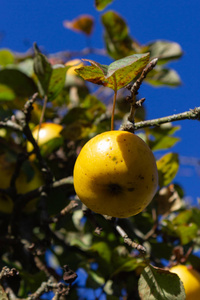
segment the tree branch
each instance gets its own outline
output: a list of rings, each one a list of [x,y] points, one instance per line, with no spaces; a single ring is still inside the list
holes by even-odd
[[[200,120],[200,107],[196,107],[198,108],[191,109],[188,111],[182,113],[176,114],[169,116],[164,117],[150,120],[138,122],[134,124],[134,129],[136,130],[147,127],[154,126],[158,126],[165,123],[171,122],[188,119],[196,120]]]
[[[129,89],[131,93],[132,94],[125,99],[130,103],[130,112],[127,120],[134,124],[134,118],[136,110],[145,100],[145,98],[142,99],[136,102],[136,97],[138,93],[138,91],[143,81],[146,77],[149,72],[156,66],[158,60],[159,59],[155,58],[144,68],[139,78],[135,81],[133,85],[129,84],[127,87],[127,89]]]
[[[133,241],[129,238],[127,234],[121,226],[117,225],[115,225],[115,228],[116,230],[120,235],[122,237],[124,241],[124,243],[128,244],[128,245],[137,250],[143,255],[146,254],[146,250],[145,247]]]
[[[191,120],[200,120],[200,107],[196,107],[198,108],[191,109],[188,111],[177,114],[172,115],[160,118],[149,120],[141,121],[134,124],[131,122],[127,121],[123,124],[121,125],[120,130],[124,131],[128,131],[133,133],[137,130],[148,127],[157,127],[163,124],[171,122],[183,120],[187,119]]]

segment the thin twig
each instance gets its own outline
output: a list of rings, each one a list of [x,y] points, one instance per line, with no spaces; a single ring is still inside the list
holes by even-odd
[[[125,99],[130,103],[130,112],[128,117],[128,121],[132,122],[134,125],[134,118],[136,110],[140,105],[144,102],[145,98],[142,99],[137,102],[136,101],[136,97],[138,93],[138,91],[143,81],[146,77],[149,72],[156,66],[158,60],[159,59],[155,58],[143,69],[142,73],[138,79],[136,80],[132,86],[130,85],[127,86],[131,93],[132,94]]]
[[[4,267],[3,267],[0,273],[0,280],[11,277],[15,276],[19,274],[17,270],[14,268],[11,269],[6,266]]]
[[[107,53],[105,49],[101,49],[89,47],[86,47],[79,51],[74,51],[68,50],[64,51],[60,51],[56,53],[51,54],[47,54],[47,57],[50,58],[58,58],[64,61],[68,60],[74,57],[81,57],[86,56],[92,54],[100,55],[105,56],[107,55]],[[25,58],[29,58],[34,56],[34,52],[32,47],[25,52],[26,53],[15,52],[15,58],[17,61],[21,61],[25,59]]]
[[[55,216],[50,218],[49,223],[56,223],[63,217],[70,212],[75,208],[78,206],[78,202],[74,201],[76,200],[71,200],[69,204],[63,209],[60,212],[60,213]]]
[[[84,215],[89,219],[91,223],[94,227],[95,228],[94,232],[98,235],[100,235],[103,229],[102,228],[98,223],[95,217],[95,213],[94,215],[93,213],[90,209],[86,208],[88,209],[84,210]]]
[[[142,255],[146,254],[146,250],[145,247],[133,241],[129,238],[127,234],[121,226],[117,225],[116,224],[115,228],[122,238],[123,238],[124,242],[125,243],[132,247],[133,248],[139,251]]]
[[[18,132],[22,132],[23,130],[22,126],[21,126],[15,122],[11,120],[6,120],[4,121],[0,121],[0,128],[5,128],[12,129],[14,131]]]
[[[48,100],[48,98],[46,94],[44,98],[44,103],[42,108],[42,112],[40,117],[39,124],[38,132],[37,139],[36,140],[38,144],[39,141],[39,134],[41,127],[41,125],[43,121],[46,108]]]
[[[142,72],[141,76],[139,77],[133,85],[130,90],[133,95],[136,95],[137,94],[140,87],[143,81],[146,77],[149,72],[156,66],[158,59],[159,58],[154,58],[144,69]]]
[[[134,129],[137,130],[142,128],[154,126],[158,126],[162,124],[176,121],[185,120],[185,119],[200,120],[200,107],[196,107],[198,108],[191,109],[188,111],[181,113],[168,116],[160,118],[149,120],[138,122],[134,124]]]

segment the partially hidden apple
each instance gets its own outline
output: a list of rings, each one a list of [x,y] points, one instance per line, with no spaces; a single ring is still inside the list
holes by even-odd
[[[34,138],[38,143],[39,148],[40,147],[43,147],[44,144],[48,142],[52,139],[59,138],[61,137],[61,134],[60,134],[63,129],[63,126],[58,124],[45,122],[47,123],[42,123],[41,126],[38,125],[33,129],[32,134]],[[27,144],[27,151],[30,152],[33,150],[33,146],[29,141]],[[32,161],[35,157],[35,155],[31,155],[30,158]]]
[[[18,194],[24,194],[39,187],[44,184],[44,181],[40,171],[38,169],[34,164],[30,163],[30,168],[32,172],[32,177],[28,178],[27,174],[25,173],[23,169],[22,168],[16,180],[16,189]],[[3,153],[0,157],[0,175],[1,173],[0,189],[5,189],[9,188],[11,179],[15,169],[15,163],[10,163],[12,162],[7,161],[6,157]],[[11,198],[4,193],[0,193],[0,212],[2,212],[8,214],[12,213],[14,205],[14,204]],[[34,199],[27,203],[27,205],[23,207],[23,212],[27,213],[31,213],[35,211],[37,206],[37,203],[38,199]]]
[[[200,299],[200,273],[199,273],[195,270],[184,265],[179,264],[171,268],[170,267],[170,272],[177,274],[183,283],[186,295],[186,300],[195,300]]]
[[[135,215],[142,211],[150,202],[153,198],[156,192],[158,183],[158,176],[155,158],[152,152],[146,143],[136,135],[126,131],[110,131],[97,135],[86,143],[80,152],[76,161],[74,169],[74,187],[78,196],[83,203],[94,212],[115,217],[123,218]]]

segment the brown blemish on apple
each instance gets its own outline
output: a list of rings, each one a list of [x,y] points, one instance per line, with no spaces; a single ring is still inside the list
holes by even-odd
[[[118,194],[122,193],[123,189],[119,184],[115,183],[109,183],[108,185],[108,189],[111,194],[118,195]]]
[[[133,187],[126,189],[130,192],[134,191],[136,189]]]

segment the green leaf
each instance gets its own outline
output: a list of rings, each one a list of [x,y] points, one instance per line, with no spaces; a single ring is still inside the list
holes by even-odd
[[[94,243],[91,247],[90,250],[96,252],[105,262],[109,264],[111,259],[111,251],[107,243],[103,242],[96,242],[98,243]]]
[[[180,238],[182,246],[183,245],[185,245],[192,241],[197,236],[198,232],[198,226],[194,223],[189,223],[191,224],[186,224],[178,226],[175,231],[176,231],[177,236]]]
[[[135,258],[127,257],[128,258],[124,259],[123,263],[113,272],[112,276],[114,276],[119,273],[122,272],[130,272],[134,270],[138,267],[140,266],[144,266],[144,262],[143,264],[141,260],[140,262],[139,260]]]
[[[14,56],[12,52],[10,50],[6,49],[1,49],[0,52],[0,65],[4,67],[7,65],[15,63],[14,62]]]
[[[174,42],[166,41],[162,40],[158,40],[154,42],[147,45],[147,49],[145,46],[145,51],[149,51],[151,55],[151,57],[157,57],[158,59],[158,64],[163,63],[161,64],[166,63],[169,61],[180,58],[182,56],[183,52],[179,44]]]
[[[51,66],[51,65],[48,60],[39,50],[36,44],[35,44],[34,48],[35,52],[34,63],[34,71],[37,76],[39,81],[40,91],[42,95],[42,96],[47,95],[48,99],[48,101],[53,101],[59,94],[62,90],[65,84],[66,74],[67,70],[71,67],[59,64]]]
[[[192,211],[192,218],[194,222],[198,225],[199,228],[200,226],[200,210],[197,208],[193,208]]]
[[[12,89],[5,85],[1,84],[0,85],[0,101],[11,101],[15,99],[15,94]]]
[[[105,281],[105,280],[99,273],[98,275],[98,271],[88,270],[90,271],[87,271],[88,276],[87,280],[86,285],[87,286],[91,288],[96,289],[104,285]]]
[[[50,79],[47,92],[48,100],[51,101],[52,101],[57,97],[64,87],[66,78],[66,73],[70,66],[58,65],[54,65],[52,71],[50,78]]]
[[[11,68],[7,69],[0,70],[0,84],[3,85],[7,86],[9,88],[14,92],[16,96],[21,97],[28,97],[32,96],[36,91],[37,93],[37,88],[35,83],[32,78],[28,77],[27,75],[20,71],[15,69],[9,69]]]
[[[34,64],[33,59],[29,59],[31,58],[24,60],[16,65],[16,68],[26,74],[27,76],[32,77],[34,76],[33,64],[33,62]]]
[[[152,140],[150,140],[149,145],[152,150],[152,151],[169,149],[170,148],[176,144],[180,139],[176,137],[174,137],[170,136],[176,132],[176,131],[180,129],[180,127],[178,126],[173,126],[169,123],[165,124],[160,126],[161,127],[156,127],[152,129],[149,129],[148,132],[149,133],[152,135],[154,139]]]
[[[155,142],[153,142],[153,145],[151,147],[152,151],[168,149],[172,147],[179,141],[180,141],[180,139],[176,137],[168,136],[163,136],[163,138]]]
[[[50,140],[44,144],[40,146],[41,155],[46,157],[53,153],[56,150],[63,145],[63,138],[61,137],[56,137],[58,138],[54,138]]]
[[[173,219],[172,223],[175,225],[181,225],[186,224],[191,220],[192,216],[192,210],[186,210],[182,212],[181,212]]]
[[[139,293],[141,300],[184,300],[186,296],[185,295],[183,284],[178,276],[174,273],[172,273],[166,270],[154,267],[152,265],[148,265],[143,271],[140,277],[138,285]]]
[[[176,87],[181,85],[181,81],[180,77],[176,71],[172,69],[156,67],[158,68],[154,69],[150,72],[148,74],[145,80],[145,81],[154,86],[165,86]]]
[[[85,59],[87,61],[91,63],[91,66],[85,66],[75,70],[77,73],[86,80],[92,82],[96,84],[103,85],[115,90],[115,83],[118,90],[122,88],[132,81],[145,67],[148,63],[149,59],[149,53],[144,54],[137,54],[125,57],[116,61],[112,63],[108,66],[106,65],[102,65],[94,61]]]
[[[172,181],[175,177],[178,171],[179,167],[179,163],[178,154],[174,153],[168,153],[163,156],[157,161],[157,166],[159,178],[159,183],[160,187],[166,186],[172,182]]]
[[[40,93],[41,93],[43,97],[47,94],[51,77],[51,75],[53,71],[52,67],[45,55],[42,54],[38,48],[36,44],[34,44],[35,57],[34,58],[34,66],[33,64],[34,71],[39,81]]]
[[[100,11],[104,9],[115,0],[95,0],[95,5],[96,9]]]
[[[129,35],[129,29],[127,26],[125,21],[120,15],[113,11],[108,11],[102,15],[102,22],[105,28],[104,38],[108,54],[114,59],[119,59],[132,54],[136,52],[133,46],[134,44],[132,39]]]

